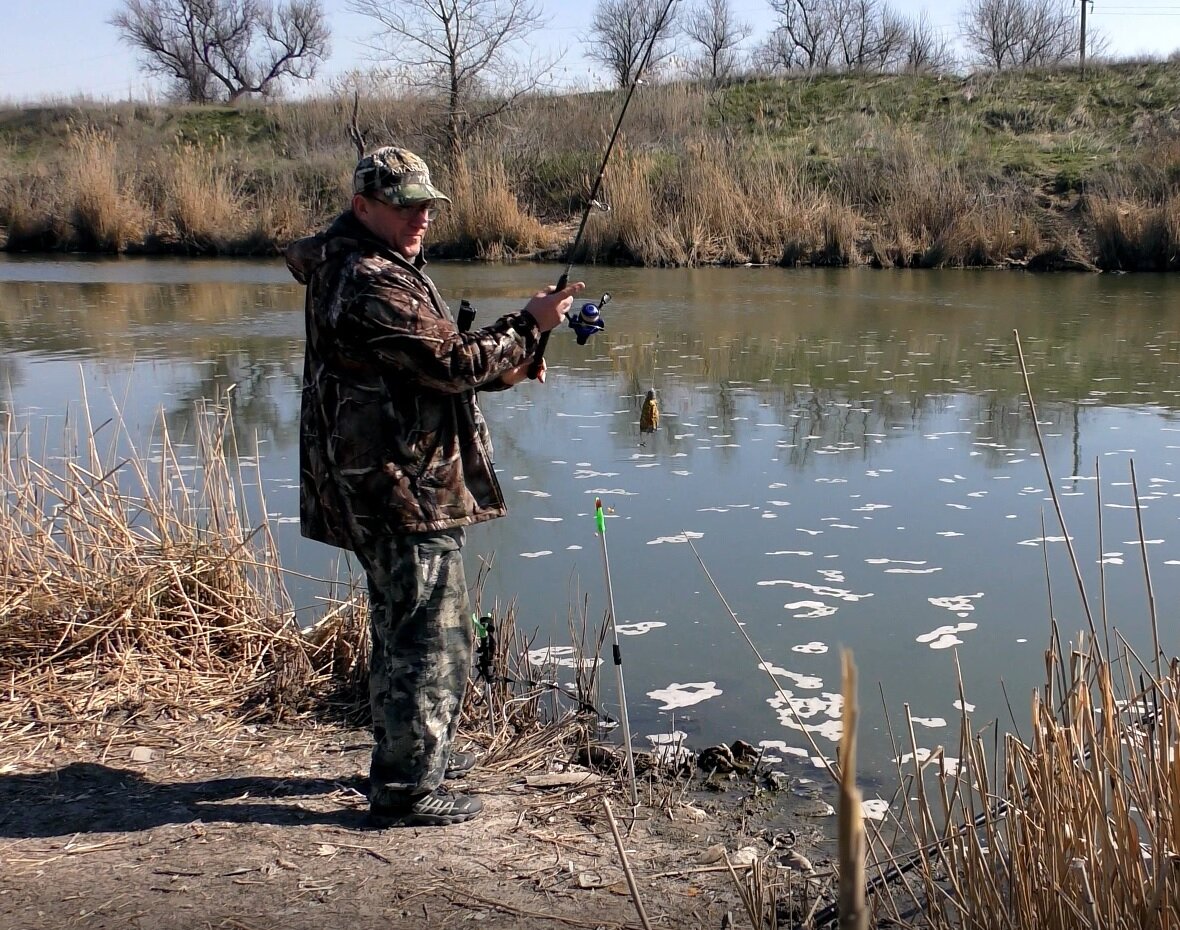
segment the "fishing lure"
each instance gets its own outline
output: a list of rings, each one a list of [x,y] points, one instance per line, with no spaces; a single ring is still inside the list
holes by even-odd
[[[652,389],[647,392],[641,411],[640,422],[640,430],[644,433],[654,432],[659,427],[660,414],[656,392]]]

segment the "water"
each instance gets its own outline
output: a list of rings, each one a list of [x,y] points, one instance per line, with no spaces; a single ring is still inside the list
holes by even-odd
[[[909,749],[903,708],[913,714],[919,747],[957,746],[960,679],[977,730],[998,719],[1002,730],[1026,726],[1029,694],[1043,682],[1051,580],[1053,610],[1067,638],[1086,625],[1024,395],[1013,332],[1020,333],[1052,476],[1096,612],[1101,566],[1109,621],[1144,655],[1151,655],[1151,631],[1131,479],[1133,463],[1164,652],[1176,652],[1175,606],[1180,587],[1180,429],[1178,279],[1160,276],[1034,276],[1011,272],[731,269],[669,270],[582,268],[592,299],[609,290],[605,333],[579,348],[568,331],[556,333],[549,347],[550,382],[483,398],[511,516],[470,531],[469,571],[492,559],[483,606],[516,600],[520,628],[536,634],[534,648],[568,649],[570,610],[601,621],[606,603],[602,551],[592,515],[596,497],[608,508],[607,537],[632,727],[639,738],[678,730],[697,747],[738,737],[808,757],[814,754],[685,540],[687,533],[717,587],[799,712],[821,754],[834,755],[839,730],[840,650],[852,649],[860,672],[861,768],[868,782],[888,780],[894,755]],[[298,536],[296,480],[303,296],[279,262],[43,259],[0,258],[0,403],[53,436],[57,424],[81,414],[83,384],[95,426],[117,410],[148,447],[161,408],[173,436],[190,436],[194,400],[229,395],[244,444],[259,451],[258,472],[285,566],[322,579],[344,569],[336,551]],[[477,328],[556,276],[549,266],[434,265],[431,272],[454,307],[465,296],[478,307]],[[324,584],[295,578],[290,590],[305,623],[314,619]],[[638,433],[639,407],[648,388],[658,391],[663,417],[655,435]],[[603,666],[604,703],[615,702],[613,669]]]

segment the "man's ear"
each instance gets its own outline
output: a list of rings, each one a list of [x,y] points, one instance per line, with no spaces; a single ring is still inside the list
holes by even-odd
[[[370,202],[361,194],[358,193],[353,195],[352,202],[352,212],[359,218],[363,218],[367,216],[370,211]]]

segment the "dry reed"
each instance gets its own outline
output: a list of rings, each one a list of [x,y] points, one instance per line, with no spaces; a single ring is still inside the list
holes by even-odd
[[[1031,696],[1031,742],[1006,733],[990,751],[965,711],[961,722],[957,762],[951,765],[942,749],[923,757],[906,707],[911,771],[897,769],[907,797],[915,799],[894,816],[904,843],[916,850],[898,863],[879,833],[872,858],[887,865],[868,883],[876,918],[900,927],[1038,930],[1164,928],[1180,925],[1180,764],[1175,751],[1180,725],[1180,660],[1163,661],[1141,513],[1136,505],[1152,633],[1152,656],[1144,662],[1127,640],[1091,612],[1078,559],[1066,542],[1089,628],[1063,649],[1054,619],[1046,654],[1046,684]],[[1016,345],[1043,464],[1053,487],[1018,335]],[[816,924],[825,927],[844,915],[834,907],[817,914]],[[1050,492],[1066,540],[1071,539],[1056,493]],[[960,675],[960,701],[967,706]]]
[[[10,428],[0,438],[0,685],[7,699],[0,706],[0,735],[9,754],[26,751],[66,728],[140,740],[144,729],[166,733],[194,748],[220,728],[255,721],[301,718],[357,724],[367,721],[369,641],[366,598],[350,581],[343,591],[333,591],[319,620],[304,630],[296,626],[276,548],[265,521],[251,522],[250,512],[267,512],[261,495],[249,506],[229,407],[202,401],[192,420],[194,450],[175,440],[162,416],[149,449],[141,454],[118,418],[95,427],[85,418],[67,433],[61,455],[35,455],[49,444]],[[514,606],[492,612],[500,632],[489,661],[494,676],[487,689],[469,688],[463,727],[487,744],[486,760],[516,766],[554,757],[558,745],[583,742],[584,714],[594,706],[597,662],[578,657],[573,685],[556,686],[557,670],[530,666],[531,642],[516,630]],[[486,575],[482,571],[475,589],[477,607]]]
[[[178,451],[165,426],[157,440],[158,470],[117,442],[101,451],[96,431],[87,427],[54,467],[33,457],[28,434],[6,434],[0,471],[0,563],[3,567],[0,676],[8,695],[0,728],[11,731],[27,723],[46,725],[83,719],[151,719],[228,712],[242,717],[275,716],[302,707],[317,680],[316,647],[293,628],[268,532],[247,526],[239,509],[240,484],[226,453],[233,436],[226,416],[210,406],[198,419],[198,484],[186,483]]]

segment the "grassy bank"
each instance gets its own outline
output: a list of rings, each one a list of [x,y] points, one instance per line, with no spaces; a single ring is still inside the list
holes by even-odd
[[[1127,62],[1094,69],[942,78],[918,75],[826,75],[740,82],[715,90],[683,83],[645,88],[634,100],[602,190],[612,211],[593,216],[579,261],[668,265],[725,263],[850,264],[914,267],[1015,265],[1028,267],[1166,271],[1180,266],[1180,63]],[[80,105],[0,110],[0,223],[8,250],[273,254],[287,240],[320,226],[345,203],[355,151],[347,133],[353,101],[340,98],[222,108]],[[359,119],[371,146],[394,141],[426,154],[455,201],[431,234],[436,255],[496,260],[527,255],[556,258],[565,249],[621,103],[618,92],[538,98],[469,146],[457,164],[447,164],[422,129],[433,123],[419,100],[362,98]]]

